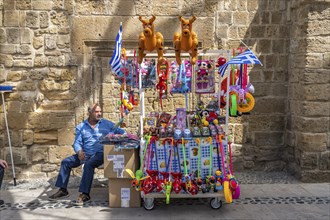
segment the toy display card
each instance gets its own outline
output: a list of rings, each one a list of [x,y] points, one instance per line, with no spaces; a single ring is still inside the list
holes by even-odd
[[[171,79],[171,84],[170,93],[187,93],[191,92],[192,72],[192,66],[189,60],[184,60],[181,65],[179,65],[174,61],[172,61],[170,67]]]
[[[145,59],[141,64],[140,74],[142,74],[142,88],[154,88],[156,85],[156,63],[155,59]]]
[[[198,60],[196,64],[195,79],[195,93],[201,94],[210,93],[214,93],[215,91],[215,85],[214,66],[214,61],[212,60]]]
[[[200,166],[198,163],[198,144],[196,143],[196,139],[189,140],[185,145],[186,161],[187,168],[188,174],[195,174],[197,171],[199,166],[201,177],[204,178],[210,174],[210,167],[213,176],[218,168],[219,164],[222,165],[221,156],[217,157],[217,145],[214,139],[212,141],[212,145],[210,148],[210,143],[208,142],[206,138],[201,138],[200,153]],[[181,143],[174,147],[171,147],[169,143],[165,143],[165,147],[162,141],[157,141],[156,146],[156,155],[158,160],[153,160],[153,167],[158,166],[158,170],[162,172],[168,171],[175,172],[184,172],[184,161],[182,145]],[[223,141],[223,146],[226,153],[227,151],[227,145],[225,141]],[[169,161],[170,152],[171,150],[173,154],[171,162]],[[211,158],[210,149],[212,148],[212,156]],[[168,165],[171,164],[171,167]]]

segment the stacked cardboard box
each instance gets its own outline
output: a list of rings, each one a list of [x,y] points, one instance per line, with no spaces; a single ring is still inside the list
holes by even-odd
[[[141,202],[140,193],[131,187],[131,183],[132,179],[129,175],[124,169],[129,169],[135,172],[139,167],[139,153],[137,149],[118,149],[113,146],[115,145],[104,145],[104,176],[109,178],[109,207],[113,208],[126,207],[141,207]]]

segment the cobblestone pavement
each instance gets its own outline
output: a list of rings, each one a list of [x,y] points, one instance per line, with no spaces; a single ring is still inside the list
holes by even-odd
[[[0,220],[25,219],[110,219],[132,219],[136,220],[141,219],[207,219],[211,218],[216,219],[320,219],[330,220],[330,184],[326,183],[308,184],[302,183],[284,172],[274,172],[270,173],[260,172],[246,172],[235,174],[241,185],[241,197],[230,204],[226,204],[222,198],[223,204],[220,209],[211,209],[210,204],[211,198],[171,198],[170,204],[166,204],[164,199],[155,199],[154,203],[155,207],[152,211],[148,211],[143,208],[116,209],[108,207],[109,203],[107,191],[108,183],[107,179],[101,178],[96,178],[93,185],[92,194],[92,201],[82,206],[76,206],[72,202],[78,194],[77,189],[80,179],[79,177],[74,177],[70,179],[70,185],[69,189],[71,196],[66,200],[54,201],[50,201],[46,198],[56,190],[53,187],[55,179],[21,180],[17,180],[17,186],[13,186],[11,180],[4,182],[0,197],[5,200],[5,204],[0,207]]]

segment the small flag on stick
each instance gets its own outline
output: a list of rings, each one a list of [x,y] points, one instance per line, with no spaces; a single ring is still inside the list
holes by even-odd
[[[112,70],[118,74],[120,73],[121,63],[121,55],[122,37],[122,23],[120,23],[120,27],[118,33],[116,37],[115,47],[114,52],[110,61],[109,62],[112,68]]]
[[[251,50],[246,50],[244,53],[240,54],[232,59],[222,66],[221,67],[219,73],[220,71],[221,76],[223,76],[228,66],[228,65],[233,64],[262,64],[258,58],[256,56]]]

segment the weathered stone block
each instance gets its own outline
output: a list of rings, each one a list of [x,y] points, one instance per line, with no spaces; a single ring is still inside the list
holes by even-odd
[[[13,66],[16,67],[33,67],[33,63],[32,60],[14,60],[13,62]]]
[[[17,2],[10,0],[3,0],[3,8],[7,10],[11,10],[15,9],[15,3]]]
[[[34,37],[33,40],[33,46],[35,49],[39,49],[40,48],[44,45],[44,37]]]
[[[65,62],[65,60],[64,56],[48,56],[48,65],[51,66],[58,66],[56,67],[64,66]]]
[[[24,91],[32,91],[36,90],[37,87],[34,81],[30,80],[25,80],[27,81],[23,81],[17,86],[17,90]]]
[[[35,0],[33,1],[32,2],[32,6],[33,10],[46,10],[48,11],[52,9],[53,4],[52,2],[54,1],[48,0]]]
[[[327,134],[325,133],[297,133],[297,141],[296,139],[297,144],[297,148],[298,148],[305,152],[322,152],[326,151],[327,145]]]
[[[65,127],[58,130],[58,144],[61,145],[72,145],[74,141],[75,135],[75,128],[65,128]]]
[[[284,144],[284,133],[282,132],[255,132],[255,145],[257,146],[268,145],[272,146],[276,146],[280,145],[280,146]]]
[[[25,22],[27,27],[34,28],[39,28],[39,17],[38,12],[30,11],[26,13],[26,18]]]
[[[24,130],[23,133],[23,144],[26,145],[32,145],[34,141],[34,134],[32,130]]]
[[[54,163],[58,164],[65,158],[69,156],[74,154],[74,150],[73,150],[72,146],[50,146],[49,151],[49,161],[50,163]]]
[[[57,47],[61,49],[70,48],[70,36],[68,35],[58,35],[56,39],[56,45],[59,46]]]
[[[328,150],[327,152],[321,153],[320,158],[320,164],[319,166],[320,170],[330,170],[330,153]]]
[[[27,127],[27,123],[28,117],[26,113],[15,112],[11,112],[11,113],[7,115],[8,121],[8,123],[11,129],[23,129]]]
[[[330,53],[328,52],[326,53],[324,53],[323,56],[323,63],[322,67],[328,69],[330,69]],[[329,75],[328,78],[329,79],[330,79]]]
[[[27,148],[25,147],[18,147],[20,148],[14,147],[16,148],[12,148],[13,158],[14,164],[17,165],[26,165],[28,163],[27,152]],[[10,150],[6,146],[4,154],[5,155],[4,159],[9,162],[10,160],[11,162]],[[15,168],[16,170],[16,167]]]
[[[32,50],[31,51],[31,46],[26,44],[22,44],[24,45],[20,45],[16,47],[16,54],[21,55],[30,55]]]
[[[300,179],[302,182],[317,183],[323,182],[328,183],[330,178],[330,172],[329,170],[325,171],[313,170],[303,170],[300,175]]]
[[[24,44],[31,44],[31,31],[28,29],[21,29],[21,34],[20,32],[21,38],[21,43]]]
[[[35,109],[35,103],[32,101],[29,101],[25,102],[21,104],[21,108],[20,108],[22,112],[33,112]]]
[[[7,38],[7,43],[10,44],[16,44],[20,43],[20,33],[18,28],[8,28],[7,30],[6,28]]]
[[[48,58],[45,56],[36,56],[34,59],[34,66],[37,67],[43,67],[47,66]]]
[[[30,71],[29,75],[30,75],[29,77],[34,80],[40,80],[44,79],[47,75],[49,71],[49,69],[47,68],[43,68],[41,69],[34,69]]]
[[[51,172],[56,171],[58,170],[58,166],[55,164],[42,164],[41,167],[41,171],[44,172]]]
[[[40,130],[49,129],[49,113],[41,112],[31,112],[33,113],[28,113],[28,128],[32,129],[36,129]]]
[[[11,27],[18,27],[19,25],[19,11],[17,10],[8,10],[4,11],[4,26]]]
[[[178,7],[173,7],[173,6],[178,4],[179,3],[174,0],[165,1],[154,0],[156,1],[151,2],[150,6],[152,7],[155,15],[170,15],[175,16],[179,14],[180,14],[180,8]],[[197,16],[204,12],[204,13],[208,13],[210,11],[205,11],[207,10],[206,7],[203,7],[200,5],[199,4],[196,8],[196,10],[194,10],[194,14]],[[133,13],[131,12],[135,9],[132,7],[126,7],[126,13]],[[115,15],[116,14],[122,13],[124,12],[123,9],[118,8],[116,13],[116,10],[113,11]],[[117,4],[119,5],[123,5],[118,2]],[[121,8],[125,8],[125,7],[121,6]],[[198,6],[200,6],[202,7],[198,7]],[[211,6],[211,1],[210,4]]]
[[[249,27],[251,28],[251,37],[254,38],[264,38],[265,36],[266,30],[266,26],[263,26],[259,25],[257,26],[253,26]]]
[[[233,24],[233,18],[232,20],[233,13],[229,11],[225,12],[227,11],[220,11],[222,12],[217,12],[218,18],[217,22],[219,26],[220,25],[227,25],[225,26]]]
[[[50,19],[53,24],[58,26],[61,27],[68,27],[69,24],[68,15],[66,12],[59,12],[51,11],[50,14]]]
[[[286,111],[286,102],[284,99],[280,98],[270,98],[266,97],[268,98],[256,98],[256,102],[255,106],[253,110],[255,112],[269,114],[275,113],[284,114]]]
[[[40,24],[40,28],[45,28],[49,27],[49,14],[46,12],[40,12],[39,16],[40,22],[39,20]]]
[[[302,153],[301,159],[300,160],[301,168],[304,170],[312,170],[317,168],[318,166],[318,155],[315,153]]]
[[[325,132],[329,131],[329,117],[308,118],[306,117],[296,117],[295,120],[295,126],[294,128],[299,131],[303,131],[307,133],[307,132],[314,133],[327,133]]]
[[[10,71],[12,72],[8,72],[7,79],[9,81],[11,81],[16,82],[21,80],[23,78],[21,77],[22,71]]]
[[[15,47],[15,45],[9,44],[7,45],[0,45],[1,52],[4,54],[14,54],[16,52]]]
[[[58,144],[58,132],[54,130],[53,131],[35,132],[34,135],[34,143],[41,144]]]
[[[237,12],[233,12],[233,23],[236,25],[248,25],[248,20],[249,22],[248,16],[249,18],[249,14],[248,12],[244,12],[241,11]]]
[[[41,162],[43,163],[48,162],[48,146],[37,145],[33,145],[29,150],[31,160],[30,158],[31,163],[32,162]]]

